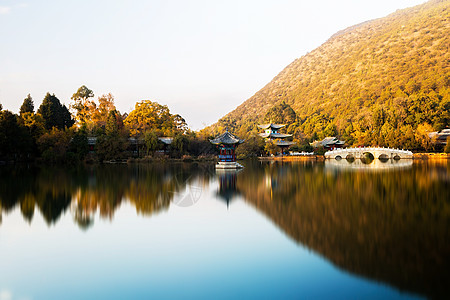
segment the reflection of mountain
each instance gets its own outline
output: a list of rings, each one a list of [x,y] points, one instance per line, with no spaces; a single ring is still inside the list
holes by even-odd
[[[303,164],[285,164],[265,165],[264,170],[247,166],[237,182],[237,186],[246,200],[266,215],[292,238],[322,255],[343,269],[377,280],[383,281],[409,291],[421,293],[433,298],[446,294],[450,280],[450,202],[450,187],[442,173],[449,174],[450,168],[446,167],[442,170],[430,169],[425,165],[414,165],[413,169],[382,173],[360,172],[323,172],[320,165]]]
[[[88,168],[77,168],[66,170],[54,168],[40,169],[23,169],[16,167],[0,169],[0,213],[10,211],[19,205],[23,216],[26,220],[31,221],[34,215],[35,206],[39,209],[48,224],[56,222],[62,214],[69,208],[74,215],[75,221],[84,229],[92,224],[93,216],[98,209],[101,217],[112,218],[115,211],[123,201],[127,200],[135,206],[138,213],[148,215],[155,213],[168,208],[175,193],[183,189],[190,181],[194,180],[208,168],[213,166],[190,164],[148,164],[150,165],[116,166],[103,166]],[[210,180],[208,176],[200,177],[206,183]]]

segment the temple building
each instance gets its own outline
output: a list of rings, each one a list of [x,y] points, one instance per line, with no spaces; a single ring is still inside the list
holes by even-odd
[[[258,134],[262,137],[266,139],[266,141],[273,141],[275,145],[276,145],[281,148],[282,153],[290,146],[296,144],[293,142],[283,140],[286,138],[292,137],[292,135],[291,134],[287,134],[279,133],[279,129],[283,128],[286,125],[282,124],[275,124],[269,123],[271,124],[266,124],[258,125],[258,127],[265,130],[265,131],[266,132]]]
[[[234,169],[243,168],[243,166],[236,162],[236,157],[235,150],[238,145],[244,142],[244,140],[242,140],[230,133],[226,130],[225,132],[214,139],[209,141],[218,147],[219,151],[219,161],[217,165],[216,164],[216,169]]]
[[[173,137],[158,137],[158,141],[162,143],[162,150],[159,151],[162,153],[167,154],[169,153],[170,145],[171,145],[173,141]]]
[[[345,142],[346,141],[339,140],[338,138],[334,137],[326,137],[321,141],[315,141],[309,144],[312,144],[310,145],[316,148],[321,146],[325,148],[327,150],[332,150],[337,148],[341,148],[344,146]]]
[[[446,128],[447,129],[444,129],[439,132],[429,132],[428,135],[429,137],[432,141],[433,142],[437,144],[446,145],[447,143],[447,138],[450,137],[450,129]]]

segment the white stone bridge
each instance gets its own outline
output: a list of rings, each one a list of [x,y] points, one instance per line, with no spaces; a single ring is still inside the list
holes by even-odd
[[[327,151],[324,155],[326,159],[349,159],[353,158],[356,159],[365,157],[366,153],[371,153],[375,159],[412,159],[414,154],[410,151],[390,148],[370,147],[364,147],[362,148],[352,148],[338,149]]]

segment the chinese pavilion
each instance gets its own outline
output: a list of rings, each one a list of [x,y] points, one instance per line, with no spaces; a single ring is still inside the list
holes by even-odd
[[[315,141],[309,144],[312,146],[316,148],[320,146],[322,146],[327,150],[331,150],[344,147],[345,141],[339,140],[338,138],[334,137],[326,137],[321,141]]]
[[[244,142],[244,140],[242,140],[230,133],[226,130],[225,132],[214,139],[209,141],[215,145],[219,148],[219,161],[217,165],[216,164],[216,169],[234,169],[243,168],[243,166],[236,162],[235,150],[238,145]]]
[[[284,139],[292,136],[291,134],[287,134],[279,133],[279,129],[285,126],[286,125],[280,124],[275,124],[269,123],[271,124],[266,124],[258,125],[259,128],[266,130],[264,131],[266,132],[258,134],[262,137],[266,139],[266,141],[273,141],[275,145],[276,145],[281,148],[282,152],[283,153],[285,149],[294,144],[296,144],[294,142],[286,141],[284,141]]]

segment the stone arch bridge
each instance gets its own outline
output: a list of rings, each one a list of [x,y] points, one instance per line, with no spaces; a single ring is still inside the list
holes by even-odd
[[[377,159],[412,159],[414,154],[410,151],[390,148],[370,147],[364,147],[362,148],[352,148],[338,149],[327,151],[324,155],[326,159],[338,159],[340,158],[345,159],[349,159],[353,158],[356,159],[364,157],[366,153],[370,153]]]

